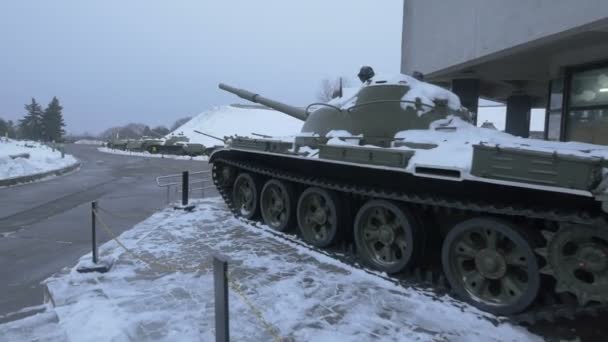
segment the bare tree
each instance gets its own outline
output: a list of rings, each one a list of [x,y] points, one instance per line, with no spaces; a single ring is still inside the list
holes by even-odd
[[[322,80],[320,89],[317,95],[317,99],[322,102],[328,102],[333,99],[341,96],[341,88],[348,86],[348,83],[344,77],[339,77],[333,80],[327,79]]]
[[[171,126],[170,131],[174,131],[175,130],[184,124],[192,119],[192,117],[185,117],[175,121]]]

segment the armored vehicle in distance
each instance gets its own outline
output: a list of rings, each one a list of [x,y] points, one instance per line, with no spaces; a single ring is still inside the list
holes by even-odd
[[[512,315],[548,305],[559,305],[574,313],[605,305],[608,300],[608,204],[607,149],[602,146],[577,143],[560,143],[518,138],[492,129],[478,128],[471,124],[471,116],[453,93],[404,74],[392,79],[374,76],[372,71],[361,69],[362,86],[354,96],[298,108],[223,84],[218,86],[249,101],[262,104],[303,121],[301,133],[291,138],[258,138],[230,137],[224,147],[211,154],[214,181],[225,202],[237,216],[254,220],[259,219],[278,232],[296,228],[304,242],[323,249],[344,240],[353,241],[359,260],[369,267],[391,274],[417,268],[441,269],[455,295],[483,310],[502,315]],[[551,294],[549,301],[539,294]]]

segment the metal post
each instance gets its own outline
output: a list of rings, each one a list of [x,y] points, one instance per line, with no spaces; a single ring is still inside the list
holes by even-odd
[[[96,214],[95,212],[97,207],[97,203],[98,202],[94,201],[91,204],[91,208],[92,230],[92,257],[93,263],[97,264],[98,258],[98,254],[96,240]]]
[[[170,204],[170,190],[171,186],[169,184],[167,187],[166,185],[167,192],[166,190],[167,195],[166,199],[167,201],[167,205]]]
[[[185,206],[188,204],[188,198],[189,192],[188,194],[189,186],[189,175],[188,171],[184,171],[182,174],[182,205]]]
[[[229,316],[227,272],[227,261],[224,260],[214,255],[214,280],[215,302],[215,316],[216,338],[216,342],[229,342]]]

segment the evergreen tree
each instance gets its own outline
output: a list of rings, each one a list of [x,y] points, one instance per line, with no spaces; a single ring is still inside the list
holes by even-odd
[[[62,114],[63,107],[59,104],[59,100],[54,96],[52,100],[49,104],[45,110],[42,116],[43,135],[43,139],[47,141],[60,141],[65,133],[64,129],[65,125]]]
[[[8,132],[9,128],[8,127],[8,123],[2,119],[0,117],[0,138],[3,137],[8,136]]]
[[[43,112],[41,107],[33,97],[32,102],[24,106],[27,112],[24,118],[19,121],[19,128],[21,137],[27,139],[36,140],[40,140],[43,135],[43,129],[42,120]]]
[[[13,139],[17,138],[17,128],[16,128],[14,123],[12,120],[8,120],[7,122],[8,132],[8,137]]]

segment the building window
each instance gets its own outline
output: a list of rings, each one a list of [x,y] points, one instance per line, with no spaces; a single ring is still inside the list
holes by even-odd
[[[564,79],[557,79],[552,81],[551,80],[550,89],[548,111],[546,132],[548,141],[549,140],[559,141],[561,136],[562,110],[563,97],[564,87]]]
[[[608,67],[575,72],[571,76],[569,103],[566,120],[566,130],[565,134],[566,140],[608,145]]]

